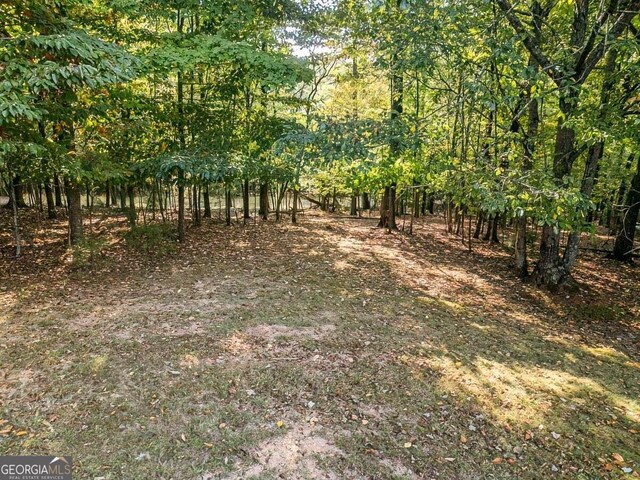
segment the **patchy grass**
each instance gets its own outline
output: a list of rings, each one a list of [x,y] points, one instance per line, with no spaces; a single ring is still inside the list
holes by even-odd
[[[633,478],[639,468],[640,378],[637,299],[629,286],[638,284],[638,271],[593,257],[582,258],[576,272],[583,291],[570,298],[547,294],[511,278],[505,251],[476,242],[472,255],[454,238],[443,235],[441,225],[416,224],[416,236],[388,235],[363,221],[306,215],[298,226],[260,223],[228,228],[213,223],[190,231],[188,241],[160,262],[113,242],[103,255],[110,260],[70,272],[63,260],[38,267],[10,264],[11,280],[0,289],[0,320],[4,334],[0,354],[0,454],[71,454],[80,478],[268,479],[579,478]],[[155,236],[165,245],[168,237],[163,233]]]

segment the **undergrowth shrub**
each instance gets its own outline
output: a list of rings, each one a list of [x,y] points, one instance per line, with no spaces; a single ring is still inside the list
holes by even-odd
[[[137,225],[124,235],[127,246],[135,250],[146,254],[163,255],[174,252],[176,248],[175,237],[175,233],[171,225],[162,223],[153,223],[155,224]]]
[[[82,269],[94,264],[98,261],[104,259],[103,251],[105,250],[107,243],[106,239],[101,237],[85,237],[77,244],[71,247],[71,265],[77,269]]]

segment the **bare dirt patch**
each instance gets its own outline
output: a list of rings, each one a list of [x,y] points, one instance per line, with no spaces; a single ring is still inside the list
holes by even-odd
[[[260,325],[246,329],[247,335],[268,341],[272,341],[279,337],[299,337],[318,340],[323,338],[336,330],[335,325],[326,324],[315,327],[292,327],[284,325]]]
[[[257,463],[233,473],[225,479],[229,480],[256,478],[265,473],[270,473],[279,478],[285,478],[293,480],[336,480],[340,477],[319,467],[317,459],[345,454],[320,433],[318,429],[304,425],[293,428],[282,436],[269,439],[261,443],[252,455]]]

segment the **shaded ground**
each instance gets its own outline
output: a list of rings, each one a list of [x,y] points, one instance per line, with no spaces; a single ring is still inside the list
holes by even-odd
[[[305,215],[299,225],[263,223],[226,227],[212,223],[189,231],[187,243],[154,258],[132,250],[112,232],[124,227],[121,219],[95,218],[89,257],[64,251],[64,224],[45,224],[22,260],[1,259],[0,318],[3,334],[0,350],[0,454],[72,454],[79,478],[132,479],[246,479],[601,478],[633,477],[640,466],[640,307],[638,303],[639,270],[595,257],[582,257],[575,273],[582,291],[569,297],[554,296],[513,279],[504,249],[476,243],[471,254],[432,217],[416,225],[414,237],[382,232],[370,221]]]

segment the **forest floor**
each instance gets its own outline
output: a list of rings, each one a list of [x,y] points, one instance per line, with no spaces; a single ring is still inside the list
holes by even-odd
[[[95,217],[87,255],[64,248],[65,223],[42,223],[22,258],[14,261],[7,246],[0,257],[0,454],[73,455],[77,479],[324,479],[633,478],[640,469],[640,269],[584,254],[576,267],[579,293],[554,295],[513,278],[507,248],[476,241],[470,254],[457,237],[445,235],[441,220],[430,216],[416,223],[413,236],[380,231],[373,221],[306,213],[297,224],[267,222],[228,227],[212,222],[189,230],[185,245],[158,244],[149,255],[126,246],[124,217]]]

